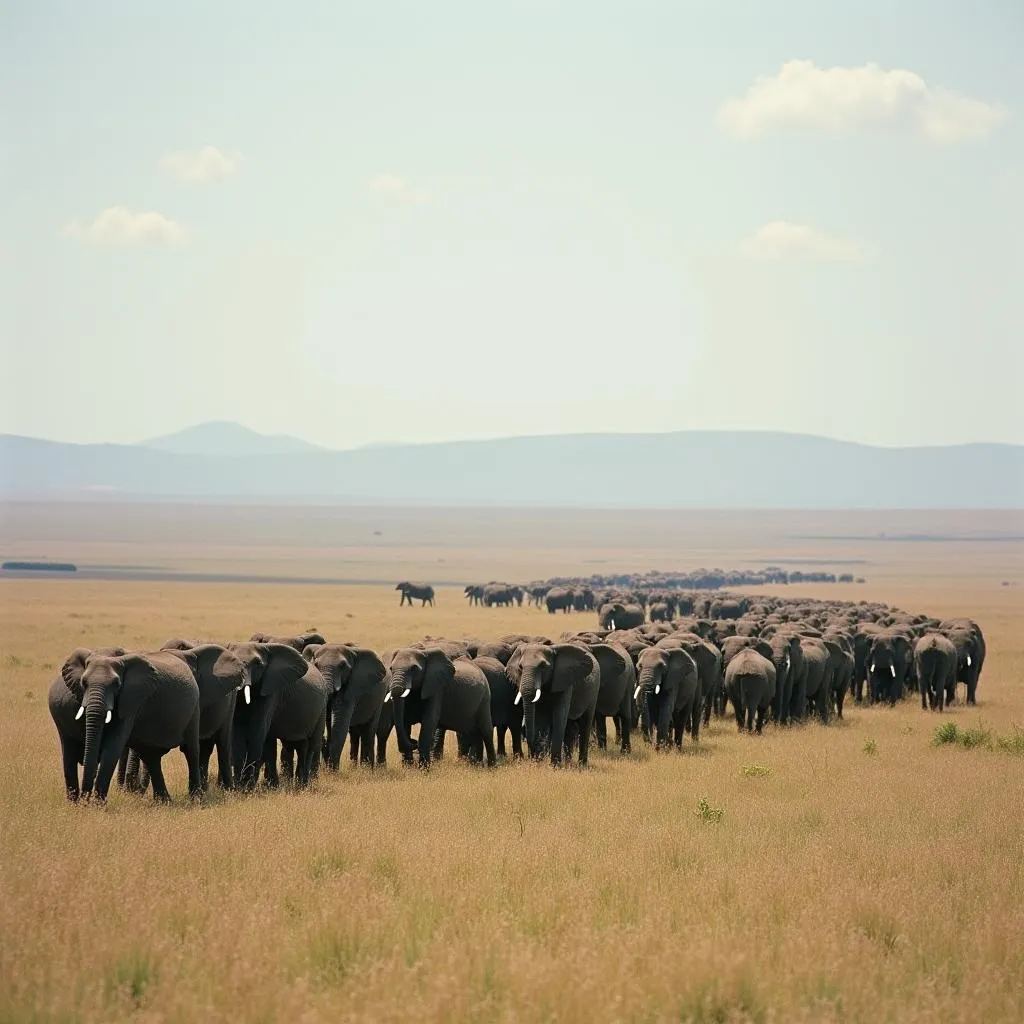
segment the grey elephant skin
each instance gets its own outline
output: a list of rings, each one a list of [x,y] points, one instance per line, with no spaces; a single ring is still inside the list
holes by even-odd
[[[695,743],[699,738],[699,727],[703,708],[697,664],[681,644],[647,648],[639,654],[636,670],[642,728],[646,738],[652,738],[657,749],[673,744],[681,748],[683,735],[688,729]]]
[[[470,660],[460,657],[454,659],[440,647],[416,648],[399,649],[389,663],[390,688],[385,700],[393,705],[395,731],[402,757],[407,763],[412,761],[413,745],[407,729],[415,722],[420,722],[418,743],[419,763],[423,768],[430,765],[437,729],[454,731],[461,736],[468,749],[478,742],[482,744],[489,767],[496,763],[490,691],[485,673]]]
[[[636,678],[634,663],[628,651],[618,644],[588,643],[587,647],[598,663],[600,674],[600,684],[595,710],[595,736],[599,750],[607,748],[607,718],[611,717],[615,723],[621,754],[631,753],[631,733],[634,723],[633,713]]]
[[[247,789],[255,786],[261,764],[269,786],[276,786],[279,782],[276,763],[276,748],[278,739],[297,756],[296,776],[299,786],[307,785],[321,754],[321,741],[326,728],[327,687],[319,670],[293,647],[285,644],[249,641],[230,645],[229,649],[247,666],[250,682],[250,701],[236,701],[232,733],[233,765],[236,782]]]
[[[948,637],[940,633],[929,633],[919,639],[914,646],[914,659],[922,709],[943,710],[946,696],[951,688],[955,688],[958,659],[956,646]]]
[[[199,687],[188,665],[172,652],[163,651],[107,656],[79,648],[65,661],[61,671],[62,680],[80,702],[85,728],[81,792],[105,801],[116,766],[127,746],[136,750],[150,774],[156,800],[170,800],[162,772],[161,758],[171,748],[180,747],[185,755],[188,768],[190,797],[202,795],[199,761]],[[77,796],[66,773],[65,780],[70,797]]]
[[[584,646],[570,643],[562,644],[527,643],[520,647],[510,660],[507,671],[517,687],[524,714],[524,728],[531,757],[540,758],[548,748],[552,764],[562,764],[569,721],[575,723],[574,730],[579,742],[578,763],[585,765],[588,759],[590,735],[593,724],[600,685],[600,669],[596,660]]]
[[[776,682],[776,671],[772,661],[756,650],[748,648],[737,653],[730,662],[725,672],[726,689],[733,704],[738,728],[761,733],[775,696]]]
[[[404,581],[397,584],[395,589],[401,593],[400,600],[400,606],[407,603],[411,608],[414,598],[421,601],[421,607],[429,604],[433,606],[435,602],[435,595],[434,588],[428,584]]]
[[[328,768],[337,772],[346,738],[351,737],[351,759],[355,762],[360,755],[364,764],[373,765],[373,746],[387,689],[385,666],[375,652],[366,648],[340,644],[311,644],[304,649],[303,657],[317,668],[327,685],[328,695],[325,758]]]

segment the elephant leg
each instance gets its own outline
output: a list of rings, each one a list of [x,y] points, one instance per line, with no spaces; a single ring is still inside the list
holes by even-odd
[[[102,736],[98,770],[93,791],[99,801],[105,801],[119,760],[125,748],[130,731],[131,723],[120,721],[115,717],[111,725],[106,727]]]
[[[119,788],[124,788],[126,784],[126,779],[130,752],[129,748],[125,748],[120,757],[118,763],[116,775],[116,783]]]
[[[213,751],[216,740],[215,736],[200,739],[199,756],[199,766],[201,786],[204,793],[208,790],[209,774],[209,764]]]
[[[69,739],[60,734],[63,773],[67,797],[70,802],[77,802],[80,795],[80,783],[78,771],[79,765],[84,758],[84,745],[79,741]]]
[[[584,767],[588,765],[589,745],[591,731],[594,719],[594,711],[591,710],[584,714],[584,718],[579,728],[580,737],[579,742],[579,752],[578,759],[579,765]]]
[[[154,802],[170,803],[171,799],[162,770],[162,753],[159,749],[147,747],[140,751],[140,756],[149,771],[153,787]]]
[[[280,761],[280,768],[281,774],[285,780],[289,781],[293,779],[295,774],[294,755],[295,757],[295,745],[282,740],[281,746]]]
[[[231,744],[232,736],[230,724],[226,724],[216,733],[215,744],[218,760],[218,786],[225,790],[233,789]]]
[[[496,755],[504,760],[506,758],[505,739],[506,734],[509,730],[507,726],[502,725],[496,727]]]
[[[766,706],[759,706],[757,712],[755,730],[759,736],[762,732],[766,715]]]
[[[438,731],[440,715],[440,699],[434,699],[423,710],[419,734],[417,741],[420,766],[426,768],[431,763],[432,748],[436,746],[436,739]],[[442,730],[441,736],[442,750],[444,733]]]
[[[442,728],[437,728],[432,751],[432,758],[436,760],[443,760],[445,740],[447,730]],[[460,749],[458,754],[462,755],[462,750]]]
[[[522,746],[523,732],[522,721],[513,721],[510,727],[512,753],[514,759],[522,759],[524,755]]]
[[[307,787],[310,779],[311,755],[311,741],[307,738],[290,744],[295,753],[296,761],[295,776],[294,776],[296,788],[302,789]]]
[[[595,715],[594,720],[594,731],[596,740],[597,748],[603,750],[607,748],[607,718],[603,715]]]
[[[186,729],[180,748],[185,757],[188,770],[188,786],[190,799],[201,799],[203,792],[203,785],[200,767],[199,708],[197,708]]]
[[[552,765],[560,765],[562,761],[563,749],[568,721],[568,714],[570,699],[570,695],[568,691],[557,698],[552,713],[550,743],[550,757]]]
[[[978,674],[973,671],[973,665],[972,670],[968,677],[967,684],[967,692],[966,701],[968,705],[976,705],[976,692],[978,680]]]
[[[277,741],[275,737],[269,735],[264,744],[262,755],[262,762],[265,785],[269,788],[277,788],[280,783],[277,768]]]

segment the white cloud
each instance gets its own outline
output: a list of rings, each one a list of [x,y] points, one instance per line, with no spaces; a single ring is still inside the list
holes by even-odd
[[[161,159],[160,165],[163,170],[182,181],[190,184],[205,183],[229,178],[237,172],[241,163],[241,156],[237,153],[226,153],[213,146],[207,145],[196,151],[183,151],[167,155]]]
[[[433,201],[433,196],[428,192],[413,187],[401,177],[392,173],[385,173],[375,177],[368,182],[368,187],[372,192],[389,197],[402,202],[419,205],[426,204]]]
[[[720,127],[739,138],[749,138],[789,128],[809,128],[839,135],[871,127],[887,125],[918,133],[933,142],[950,142],[987,135],[1004,114],[992,105],[926,83],[919,75],[904,69],[885,70],[873,62],[859,67],[818,68],[812,61],[792,60],[784,63],[777,75],[758,77],[743,98],[728,100],[718,112]]]
[[[145,244],[158,245],[170,245],[181,244],[186,240],[187,234],[183,226],[155,211],[143,212],[134,212],[123,206],[112,206],[99,213],[91,224],[84,225],[76,219],[64,226],[63,233],[67,236],[98,244],[117,245]]]
[[[783,221],[774,221],[765,224],[740,244],[742,255],[752,259],[771,261],[796,260],[822,262],[851,262],[863,259],[866,254],[864,248],[854,240],[828,234],[806,225]]]

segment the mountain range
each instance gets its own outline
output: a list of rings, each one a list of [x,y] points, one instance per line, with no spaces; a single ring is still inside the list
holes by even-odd
[[[1024,446],[982,443],[939,447],[881,448],[807,435],[760,432],[700,432],[556,435],[428,444],[384,444],[346,451],[327,450],[292,437],[260,435],[234,423],[208,423],[136,445],[64,443],[14,435],[0,435],[0,500],[76,500],[101,497],[141,500],[253,501],[464,506],[871,509],[1024,508]]]

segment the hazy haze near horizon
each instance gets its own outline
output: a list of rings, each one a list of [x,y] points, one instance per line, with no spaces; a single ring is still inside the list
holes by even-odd
[[[923,0],[870,1],[844,11],[807,0],[766,3],[513,4],[500,9],[469,3],[310,4],[294,11],[260,1],[243,4],[38,3],[0,12],[0,84],[18,103],[6,113],[7,155],[0,176],[8,201],[0,225],[0,332],[6,388],[0,431],[64,440],[135,442],[217,418],[339,449],[382,440],[426,441],[561,432],[757,429],[819,434],[874,444],[940,444],[979,440],[1024,442],[1019,400],[1024,334],[1024,8],[1007,0],[937,11]]]

